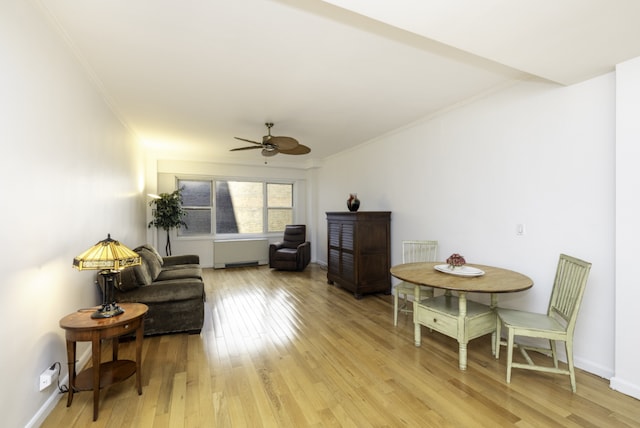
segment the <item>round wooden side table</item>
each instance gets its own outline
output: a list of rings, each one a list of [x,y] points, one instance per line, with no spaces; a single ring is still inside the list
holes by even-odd
[[[94,319],[90,316],[96,309],[77,311],[62,318],[59,324],[65,331],[69,372],[69,382],[67,408],[71,405],[74,392],[92,390],[94,399],[93,420],[97,420],[99,404],[99,389],[127,379],[136,372],[136,384],[138,395],[142,395],[141,378],[141,358],[144,328],[143,319],[148,310],[147,305],[136,303],[120,303],[124,313],[110,318]],[[76,343],[80,341],[90,341],[92,345],[92,366],[76,374]],[[118,351],[119,337],[135,332],[136,348],[136,361],[118,360]],[[101,343],[102,339],[112,339],[112,361],[101,363]]]

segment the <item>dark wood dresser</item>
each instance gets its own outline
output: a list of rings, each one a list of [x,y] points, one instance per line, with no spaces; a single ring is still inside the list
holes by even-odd
[[[354,293],[356,298],[361,298],[363,294],[374,293],[384,293],[389,294],[391,290],[390,261],[390,222],[391,212],[327,212],[328,250],[328,271],[327,276],[329,284],[336,284]]]

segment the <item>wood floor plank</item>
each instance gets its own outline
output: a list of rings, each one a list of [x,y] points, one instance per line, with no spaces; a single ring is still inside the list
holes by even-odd
[[[171,391],[171,402],[169,414],[169,426],[173,428],[184,427],[186,411],[185,413],[186,404],[185,402],[187,391],[187,376],[186,372],[179,372],[174,375]]]
[[[92,422],[92,393],[76,392],[72,406],[66,409],[66,396],[56,406],[42,426],[49,427],[253,427],[496,427],[606,427],[640,428],[640,402],[610,389],[605,379],[577,370],[577,394],[572,394],[568,377],[513,369],[512,384],[506,384],[505,352],[498,361],[492,357],[489,335],[469,342],[467,371],[458,370],[458,345],[456,340],[422,328],[422,347],[414,347],[412,315],[400,315],[397,328],[393,326],[391,295],[373,295],[358,299],[344,289],[326,284],[326,271],[311,263],[304,272],[276,272],[264,266],[203,271],[207,296],[204,325],[200,335],[179,334],[145,338],[143,346],[142,397],[136,394],[134,377],[101,391],[99,421]],[[133,359],[135,342],[122,342],[120,357]],[[103,360],[109,359],[110,347],[103,345]]]

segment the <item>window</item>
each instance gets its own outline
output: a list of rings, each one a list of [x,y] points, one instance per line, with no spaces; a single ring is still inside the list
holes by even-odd
[[[293,223],[293,193],[292,184],[285,184],[267,183],[267,215],[268,219],[267,223],[269,232],[277,232],[284,231],[286,225]]]
[[[209,180],[178,180],[178,188],[182,188],[183,207],[188,214],[183,218],[187,226],[179,229],[178,234],[182,236],[188,236],[208,234],[212,233],[211,221],[212,217],[212,182]]]
[[[188,227],[183,227],[178,230],[179,236],[191,236],[219,234],[244,235],[261,235],[267,233],[284,231],[286,224],[293,224],[293,183],[276,183],[257,181],[208,180],[186,179],[179,179],[177,185],[182,189],[183,207],[188,214],[183,218]],[[213,226],[215,221],[215,231]]]
[[[268,232],[275,232],[284,231],[285,225],[291,223],[293,219],[293,183],[276,183],[229,181],[216,181],[215,187],[216,191],[216,234],[260,234]]]
[[[264,198],[263,183],[257,182],[216,181],[216,233],[257,234],[263,232],[263,214]]]

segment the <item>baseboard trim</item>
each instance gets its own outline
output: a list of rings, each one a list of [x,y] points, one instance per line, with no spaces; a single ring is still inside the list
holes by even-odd
[[[610,379],[610,385],[611,389],[630,396],[640,400],[640,386],[631,383],[625,380],[615,376]]]
[[[25,428],[36,428],[42,425],[47,417],[53,410],[61,398],[65,397],[65,393],[60,393],[56,385],[50,396],[25,426]],[[91,347],[89,346],[81,356],[76,364],[76,367],[83,367],[87,364],[91,357]],[[69,374],[59,380],[60,385],[69,385]]]

